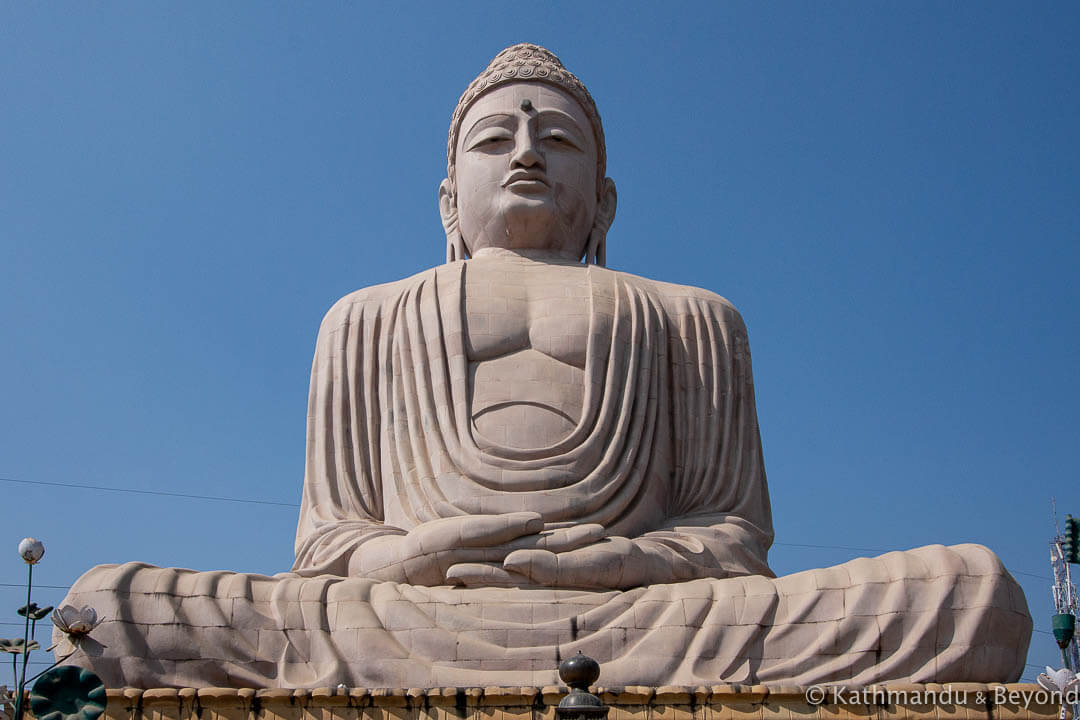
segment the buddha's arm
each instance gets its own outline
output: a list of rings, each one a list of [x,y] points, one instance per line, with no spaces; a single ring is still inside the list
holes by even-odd
[[[746,327],[740,314],[728,301],[708,291],[682,288],[677,296],[665,295],[664,305],[671,322],[670,337],[672,438],[676,463],[670,486],[669,519],[661,526],[639,538],[639,544],[648,545],[653,552],[669,558],[681,572],[696,572],[700,578],[752,574],[772,575],[767,563],[767,552],[773,537],[770,507],[756,409],[751,359]]]
[[[382,490],[378,481],[378,416],[377,355],[381,306],[379,288],[371,288],[342,298],[327,314],[320,327],[312,366],[308,408],[305,480],[295,550],[294,572],[311,575],[324,574],[347,576],[352,555],[365,544],[377,538],[404,534],[404,530],[383,524]]]

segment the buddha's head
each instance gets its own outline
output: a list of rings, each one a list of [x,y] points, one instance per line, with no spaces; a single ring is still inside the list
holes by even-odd
[[[582,83],[548,50],[532,44],[517,44],[502,51],[462,95],[452,117],[449,134],[447,177],[439,187],[439,207],[447,237],[447,262],[463,259],[491,248],[528,251],[604,265],[606,232],[614,217],[617,197],[613,180],[605,177],[606,155],[602,125],[594,101]]]

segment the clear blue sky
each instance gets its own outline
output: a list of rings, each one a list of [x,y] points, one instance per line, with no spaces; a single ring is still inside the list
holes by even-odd
[[[307,385],[315,334],[322,315],[337,298],[356,288],[396,279],[442,262],[445,245],[436,208],[449,117],[460,92],[501,47],[524,40],[545,44],[588,84],[603,115],[620,208],[608,241],[611,268],[716,290],[740,307],[751,333],[759,413],[778,536],[771,560],[778,573],[834,564],[861,555],[934,543],[980,542],[995,549],[1025,587],[1037,630],[1050,630],[1047,553],[1052,495],[1061,511],[1080,513],[1077,473],[1080,325],[1080,6],[1076,3],[429,3],[51,3],[4,0],[0,16],[0,478],[271,500],[286,506],[206,501],[0,482],[7,536],[0,539],[2,582],[23,582],[15,545],[26,534],[47,544],[37,580],[64,587],[93,564],[137,559],[159,565],[272,573],[289,569],[302,479]],[[1059,664],[1050,635],[1035,633],[1029,663]],[[14,622],[19,590],[0,587],[0,622]],[[37,602],[58,602],[64,592],[43,587]]]

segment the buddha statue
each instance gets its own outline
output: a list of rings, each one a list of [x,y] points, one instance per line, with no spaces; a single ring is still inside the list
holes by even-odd
[[[560,659],[581,650],[600,662],[604,685],[756,683],[1011,681],[1023,668],[1032,625],[1022,591],[993,554],[982,546],[926,547],[775,578],[766,561],[773,535],[746,331],[736,308],[713,292],[641,278],[605,268],[607,234],[616,213],[616,185],[605,175],[606,151],[600,116],[587,89],[550,51],[522,43],[503,50],[463,94],[450,123],[447,175],[437,195],[447,243],[447,263],[412,277],[351,293],[331,307],[320,328],[311,375],[305,476],[294,567],[276,576],[156,568],[138,563],[93,568],[75,584],[64,603],[94,606],[105,621],[68,662],[91,668],[110,686],[415,687],[553,684]]]

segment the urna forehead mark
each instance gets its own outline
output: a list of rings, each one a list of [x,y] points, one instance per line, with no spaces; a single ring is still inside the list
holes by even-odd
[[[579,103],[587,120],[585,127],[590,129],[597,156],[597,187],[599,193],[606,170],[606,151],[602,123],[594,100],[583,83],[565,67],[555,54],[543,47],[530,43],[520,43],[509,47],[498,53],[484,71],[472,81],[461,96],[451,116],[447,149],[447,178],[453,178],[455,159],[460,146],[463,120],[468,110],[486,94],[501,86],[524,82],[565,91]]]
[[[595,149],[595,141],[590,130],[590,121],[580,103],[569,94],[557,88],[534,82],[517,82],[497,87],[477,99],[468,110],[462,120],[458,141],[457,151],[461,152],[467,145],[474,133],[492,125],[510,121],[518,113],[523,119],[536,116],[542,124],[552,124],[573,132],[576,140],[591,149]]]

